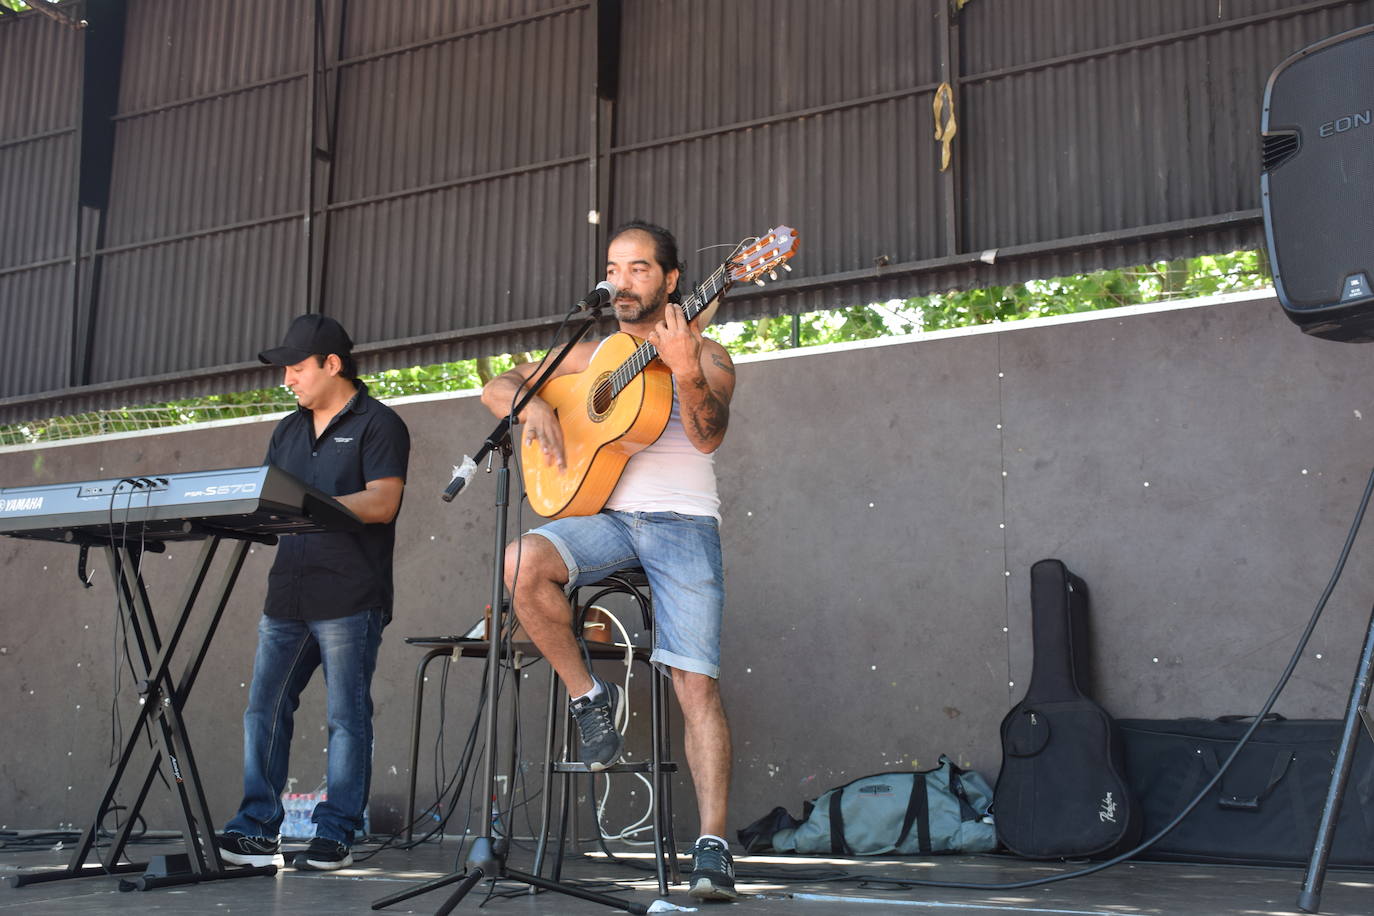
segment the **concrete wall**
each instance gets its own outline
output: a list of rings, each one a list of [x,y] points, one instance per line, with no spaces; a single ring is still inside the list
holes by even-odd
[[[995,777],[1000,758],[997,724],[1030,677],[1028,566],[1055,555],[1086,579],[1091,589],[1097,698],[1117,716],[1207,716],[1256,710],[1272,686],[1329,575],[1358,501],[1374,447],[1374,389],[1365,348],[1308,339],[1288,323],[1271,296],[1250,296],[1163,310],[1124,310],[869,346],[847,346],[741,361],[731,434],[719,455],[729,592],[722,679],[738,748],[732,828],[868,771],[932,766],[942,752]],[[99,565],[92,590],[76,585],[74,549],[2,538],[0,628],[0,825],[42,827],[89,821],[109,753],[117,619],[107,572]],[[478,446],[494,422],[473,397],[401,403],[416,446],[397,550],[398,609],[379,663],[373,817],[377,828],[396,828],[405,800],[412,677],[420,652],[401,641],[407,635],[462,632],[480,615],[488,597],[493,546],[492,479],[482,474],[453,505],[438,500],[452,463]],[[254,464],[265,449],[269,421],[0,453],[0,483],[12,485]],[[270,549],[255,547],[191,702],[189,722],[216,817],[226,818],[238,800],[243,706]],[[1357,544],[1349,570],[1278,708],[1289,717],[1341,715],[1374,590],[1367,547]],[[298,790],[311,790],[324,774],[322,688],[313,684],[300,713],[291,771]],[[451,773],[476,705],[481,664],[462,660],[449,667],[445,764]],[[146,560],[155,606],[175,604],[197,545],[181,544]],[[545,669],[527,672],[521,752],[526,779],[537,776]],[[420,768],[422,804],[434,798],[436,702],[430,702]],[[691,794],[682,781],[675,796],[681,833],[696,829]],[[153,826],[172,826],[167,791],[158,788],[149,809]],[[630,782],[617,785],[613,811],[643,803],[643,792]],[[120,695],[125,726],[133,717],[127,670]]]

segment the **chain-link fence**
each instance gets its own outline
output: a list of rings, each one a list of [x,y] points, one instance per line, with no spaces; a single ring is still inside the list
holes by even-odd
[[[200,423],[210,421],[283,412],[295,406],[293,400],[284,393],[257,402],[221,403],[208,402],[197,404],[167,404],[94,411],[24,423],[0,425],[0,445],[27,444]]]
[[[102,410],[0,426],[0,446],[31,444],[123,432],[181,426],[213,421],[285,412],[296,407],[296,400],[285,387],[272,388],[187,399],[160,404]],[[411,395],[476,388],[493,376],[511,367],[516,360],[508,355],[402,369],[391,369],[363,377],[371,395],[383,400]],[[520,354],[521,361],[538,354]]]

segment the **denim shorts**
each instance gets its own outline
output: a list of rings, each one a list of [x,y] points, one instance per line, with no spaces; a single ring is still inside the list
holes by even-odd
[[[666,512],[624,512],[606,510],[596,515],[561,518],[529,532],[547,538],[557,549],[570,573],[567,591],[602,580],[612,572],[641,565],[652,589],[655,625],[652,661],[656,664],[719,678],[720,642],[724,602],[723,573],[718,524],[715,518]]]

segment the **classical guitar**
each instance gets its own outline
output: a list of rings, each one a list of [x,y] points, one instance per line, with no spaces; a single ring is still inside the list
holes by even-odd
[[[564,440],[566,469],[545,463],[539,443],[521,445],[521,458],[527,497],[532,508],[543,517],[556,518],[595,514],[606,503],[630,457],[654,442],[663,432],[670,417],[673,393],[672,378],[653,345],[621,331],[604,340],[586,370],[552,379],[540,389],[539,395],[555,409]],[[795,254],[796,234],[790,227],[778,226],[761,238],[743,240],[728,259],[686,297],[680,307],[689,322],[735,282],[760,280]]]

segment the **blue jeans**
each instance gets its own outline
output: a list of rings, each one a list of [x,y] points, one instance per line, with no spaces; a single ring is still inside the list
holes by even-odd
[[[262,616],[247,709],[244,715],[244,798],[237,813],[225,827],[249,836],[276,838],[284,815],[280,796],[286,784],[294,715],[302,692],[317,667],[323,666],[327,693],[328,752],[327,757],[327,799],[316,806],[312,817],[318,836],[351,845],[356,831],[363,827],[363,814],[370,788],[373,737],[371,685],[384,624],[382,610],[371,610],[345,617],[326,620],[295,620]]]
[[[719,678],[720,646],[724,604],[723,567],[717,520],[713,517],[666,512],[626,512],[605,509],[597,515],[557,519],[529,532],[547,538],[557,549],[569,572],[568,590],[599,581],[614,571],[641,565],[650,584],[654,610],[654,648],[651,659],[655,664]]]

